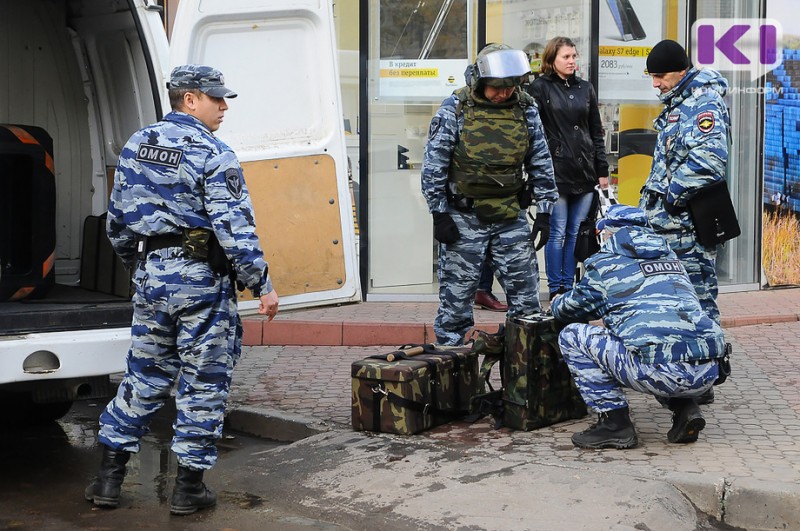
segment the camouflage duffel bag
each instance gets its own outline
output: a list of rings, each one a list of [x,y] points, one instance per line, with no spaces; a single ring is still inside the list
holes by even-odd
[[[529,316],[509,318],[506,323],[505,356],[502,368],[504,385],[502,396],[503,401],[502,424],[512,429],[531,430],[571,419],[581,418],[587,415],[587,408],[577,389],[568,367],[561,354],[558,345],[558,333],[563,327],[550,314],[534,314]]]
[[[469,346],[455,347],[427,345],[406,345],[393,352],[373,356],[354,362],[351,367],[352,385],[352,429],[410,435],[468,414],[470,403],[478,388],[478,372],[477,355]]]

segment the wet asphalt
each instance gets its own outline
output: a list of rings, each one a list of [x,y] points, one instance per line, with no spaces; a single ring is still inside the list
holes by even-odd
[[[178,464],[169,449],[175,405],[168,405],[155,416],[151,432],[143,438],[140,452],[131,458],[122,491],[120,507],[114,510],[97,508],[83,498],[84,489],[96,472],[101,457],[96,440],[98,418],[106,402],[76,402],[64,418],[46,425],[22,427],[4,426],[0,442],[0,529],[29,530],[56,529],[60,530],[137,529],[249,530],[342,529],[335,525],[301,515],[291,510],[291,500],[265,499],[257,493],[240,488],[242,471],[251,470],[246,464],[286,444],[249,436],[225,429],[218,445],[220,456],[216,466],[205,475],[205,483],[219,494],[217,507],[187,516],[172,516],[169,512],[169,501]]]

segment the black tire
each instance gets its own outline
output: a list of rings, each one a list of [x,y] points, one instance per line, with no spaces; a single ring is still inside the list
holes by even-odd
[[[29,393],[19,392],[0,392],[0,416],[5,422],[16,426],[37,425],[49,423],[59,419],[66,415],[71,408],[73,401],[68,401],[44,403],[37,403],[33,401]]]

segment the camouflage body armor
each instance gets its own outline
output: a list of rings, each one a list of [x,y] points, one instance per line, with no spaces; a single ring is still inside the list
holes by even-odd
[[[458,194],[472,200],[474,211],[480,220],[486,222],[497,222],[516,218],[521,208],[517,196],[523,186],[522,165],[529,143],[525,107],[534,103],[528,94],[517,90],[507,102],[496,104],[483,100],[476,100],[467,86],[455,93],[460,102],[456,114],[463,112],[464,122],[453,156],[448,178],[454,183]]]

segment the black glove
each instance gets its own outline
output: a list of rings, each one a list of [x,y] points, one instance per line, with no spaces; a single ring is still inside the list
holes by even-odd
[[[434,230],[434,236],[440,243],[447,244],[451,244],[455,242],[461,237],[457,227],[449,213],[443,212],[433,212]]]
[[[536,252],[545,246],[549,239],[550,233],[550,214],[542,213],[537,213],[537,214],[532,227],[531,240],[534,244]],[[537,245],[536,243],[537,236],[539,238],[539,242]]]
[[[678,216],[684,209],[673,204],[674,203],[669,203],[664,197],[663,205],[666,212],[673,216]]]

